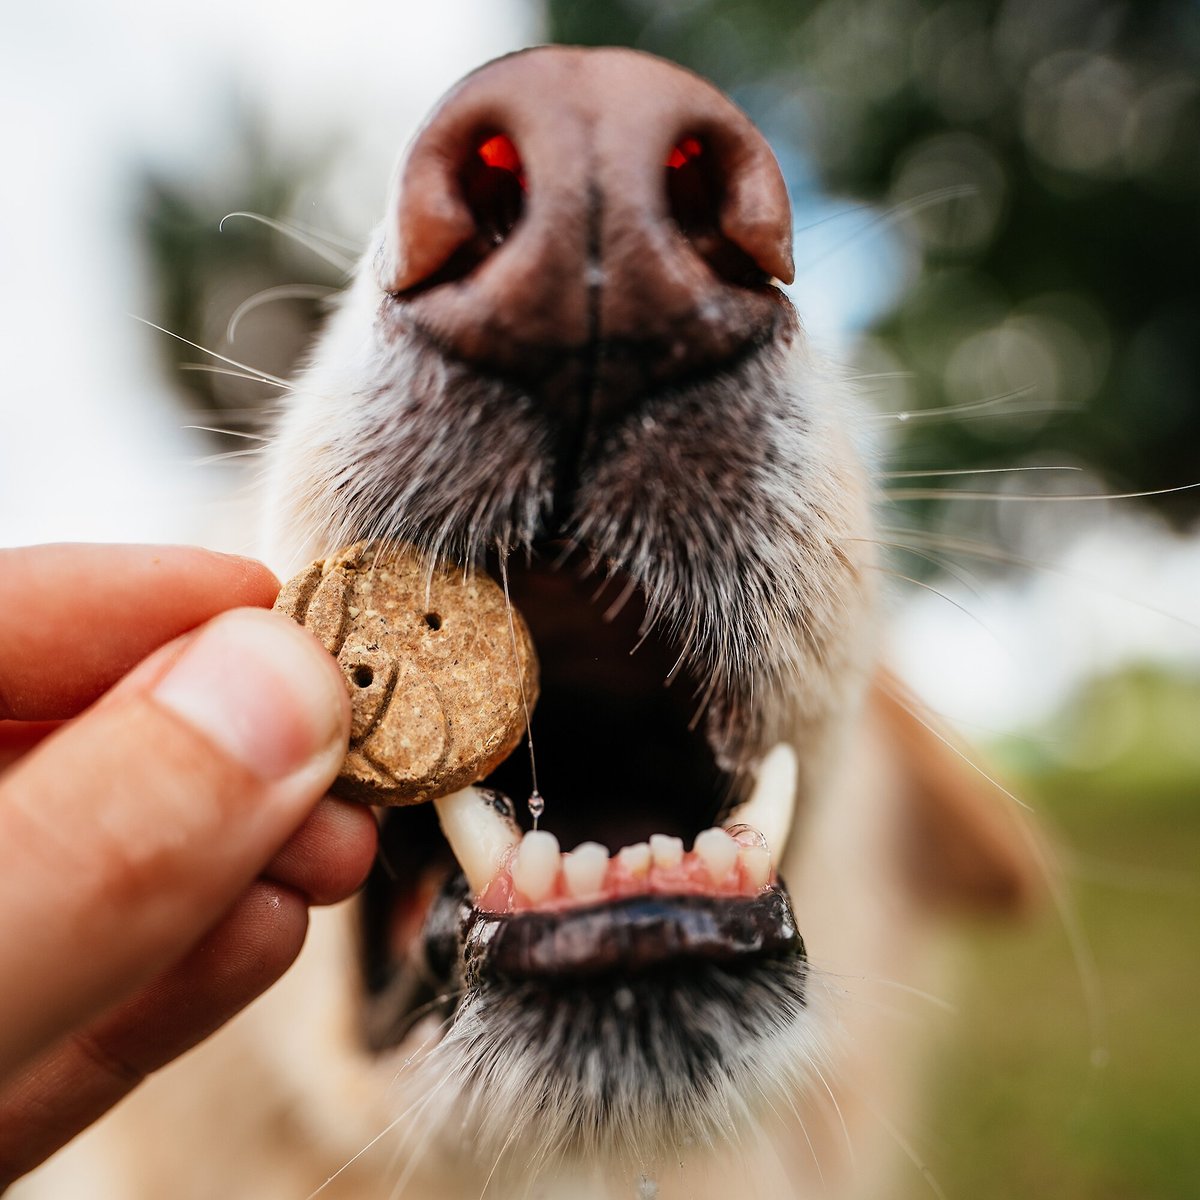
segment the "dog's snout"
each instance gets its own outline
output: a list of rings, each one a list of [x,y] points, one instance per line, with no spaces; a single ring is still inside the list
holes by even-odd
[[[451,355],[481,368],[531,381],[541,401],[594,416],[624,410],[652,387],[718,368],[770,334],[782,310],[771,279],[791,280],[791,214],[783,179],[769,147],[745,115],[712,86],[681,68],[631,51],[545,48],[504,58],[472,75],[449,94],[418,135],[398,171],[378,271],[380,285],[399,300],[401,314]]]

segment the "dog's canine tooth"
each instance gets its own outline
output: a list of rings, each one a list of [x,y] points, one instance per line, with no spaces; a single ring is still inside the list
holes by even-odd
[[[694,852],[704,864],[713,882],[720,883],[727,879],[737,860],[739,851],[738,843],[722,828],[710,828],[697,835],[693,845]]]
[[[481,894],[495,875],[509,850],[521,842],[521,832],[511,814],[496,794],[474,787],[468,787],[433,801],[442,830],[475,895]]]
[[[660,868],[672,868],[680,865],[683,855],[684,847],[681,838],[660,834],[654,834],[648,839],[654,865]]]
[[[588,899],[596,897],[602,893],[604,880],[608,865],[609,857],[606,847],[596,842],[584,842],[563,857],[562,868],[568,893],[575,899]]]
[[[517,890],[534,904],[546,899],[554,889],[562,859],[558,839],[546,830],[537,830],[525,833],[511,868],[513,883]]]
[[[752,845],[742,845],[737,853],[743,880],[749,887],[760,888],[766,885],[770,876],[771,864],[770,851],[766,846]]]
[[[759,830],[765,838],[772,860],[777,862],[782,854],[793,822],[798,768],[796,754],[792,746],[786,743],[779,743],[762,758],[754,788],[749,798],[731,813],[724,823],[726,829],[738,824],[747,824]]]

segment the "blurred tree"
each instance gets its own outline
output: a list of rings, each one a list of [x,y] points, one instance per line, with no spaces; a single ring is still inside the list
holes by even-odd
[[[301,234],[292,214],[329,151],[320,145],[303,160],[285,159],[272,151],[269,138],[254,113],[239,103],[231,104],[230,133],[220,164],[206,163],[206,176],[175,175],[147,166],[137,176],[134,218],[151,267],[156,322],[176,337],[164,337],[160,343],[170,377],[178,381],[201,422],[211,418],[222,427],[259,424],[276,390],[188,345],[182,339],[271,375],[289,377],[310,342],[322,315],[321,299],[342,285],[346,270],[321,259],[319,249],[333,249],[316,234],[316,255],[303,238],[275,231],[255,217],[276,221]],[[334,258],[350,262],[348,253],[334,251]],[[244,212],[230,213],[231,197]]]
[[[905,408],[969,406],[957,420],[912,423],[897,446],[898,464],[911,469],[1008,465],[1025,460],[1093,466],[1116,489],[1154,489],[1200,482],[1200,7],[1188,0],[614,0],[548,0],[550,37],[564,43],[629,45],[669,57],[709,77],[733,96],[767,132],[785,160],[804,155],[828,189],[898,210],[919,267],[910,288],[874,331],[874,353],[909,375]],[[1151,501],[1179,523],[1200,513],[1200,491],[1183,491]]]

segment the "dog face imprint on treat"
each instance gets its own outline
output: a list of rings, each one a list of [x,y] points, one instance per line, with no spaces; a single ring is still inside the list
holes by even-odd
[[[284,586],[274,608],[308,628],[337,659],[351,696],[352,716],[349,752],[332,790],[339,796],[377,805],[414,804],[454,791],[485,776],[515,749],[525,730],[525,704],[532,708],[537,698],[537,666],[528,631],[497,585],[480,571],[465,577],[462,569],[448,562],[430,563],[409,549],[363,541],[315,563]]]

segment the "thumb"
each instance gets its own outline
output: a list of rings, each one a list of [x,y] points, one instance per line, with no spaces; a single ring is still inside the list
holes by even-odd
[[[0,1076],[72,1027],[106,1009],[176,959],[217,922],[310,812],[335,777],[347,744],[350,703],[334,662],[307,632],[274,614],[248,609],[222,614],[200,630],[158,651],[91,710],[47,739],[0,780],[0,980]]]

